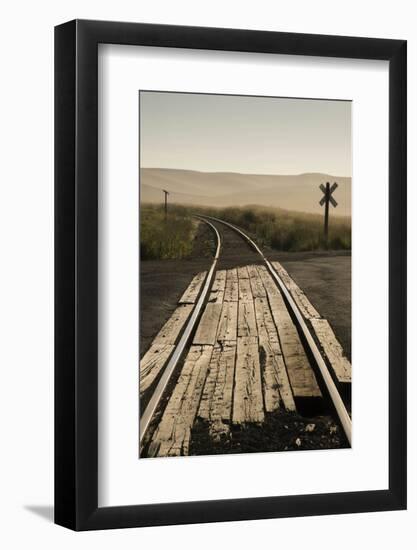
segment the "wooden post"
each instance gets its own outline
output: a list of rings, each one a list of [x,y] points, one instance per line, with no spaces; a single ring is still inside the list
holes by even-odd
[[[167,220],[167,197],[169,193],[168,191],[164,190],[163,191],[165,194],[165,223]]]
[[[326,185],[320,184],[319,188],[323,192],[323,196],[319,202],[320,206],[325,206],[324,225],[324,235],[325,245],[328,249],[328,239],[329,217],[329,204],[331,203],[333,207],[337,207],[337,203],[332,194],[338,187],[338,185],[335,181],[330,188],[330,183],[326,181]]]
[[[328,243],[328,231],[329,211],[330,189],[330,183],[326,181],[325,200],[325,206],[324,227],[324,231],[325,243],[327,249]]]

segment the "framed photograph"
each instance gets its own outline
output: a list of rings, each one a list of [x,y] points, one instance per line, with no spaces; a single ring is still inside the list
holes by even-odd
[[[55,523],[76,530],[84,530],[393,510],[406,508],[406,41],[396,40],[76,20],[55,28]]]

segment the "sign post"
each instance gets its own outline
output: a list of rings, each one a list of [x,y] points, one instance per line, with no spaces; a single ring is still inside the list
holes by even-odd
[[[165,223],[167,220],[167,197],[169,193],[168,191],[164,190],[163,191],[165,195]]]
[[[337,203],[333,197],[332,198],[332,194],[338,186],[338,185],[335,181],[330,188],[330,183],[326,181],[326,186],[320,183],[320,188],[324,195],[319,203],[321,206],[325,205],[324,224],[324,235],[326,246],[328,246],[328,236],[329,214],[329,203],[331,203],[333,207],[337,207]]]

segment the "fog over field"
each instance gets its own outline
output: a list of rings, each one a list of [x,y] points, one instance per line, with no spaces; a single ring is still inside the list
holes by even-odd
[[[323,207],[318,204],[322,196],[319,185],[327,181],[339,183],[334,195],[339,207],[332,209],[331,215],[346,216],[351,216],[351,178],[319,173],[305,173],[297,175],[269,175],[243,174],[231,172],[204,172],[189,170],[162,168],[141,168],[140,176],[141,202],[146,203],[162,203],[164,198],[162,188],[170,192],[168,202],[185,205],[208,206],[220,207],[254,205],[273,207],[302,212],[317,213],[323,212]]]

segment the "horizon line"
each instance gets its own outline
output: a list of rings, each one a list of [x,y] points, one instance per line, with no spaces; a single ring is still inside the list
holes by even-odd
[[[223,170],[212,170],[208,171],[189,168],[175,168],[152,166],[139,166],[140,170],[144,169],[157,170],[185,171],[191,172],[195,172],[203,174],[236,174],[241,175],[264,176],[290,176],[317,175],[323,175],[328,176],[332,178],[348,178],[352,179],[351,175],[348,176],[344,175],[334,175],[327,172],[319,172],[315,171],[309,172],[308,171],[293,173],[272,173],[246,172]]]

